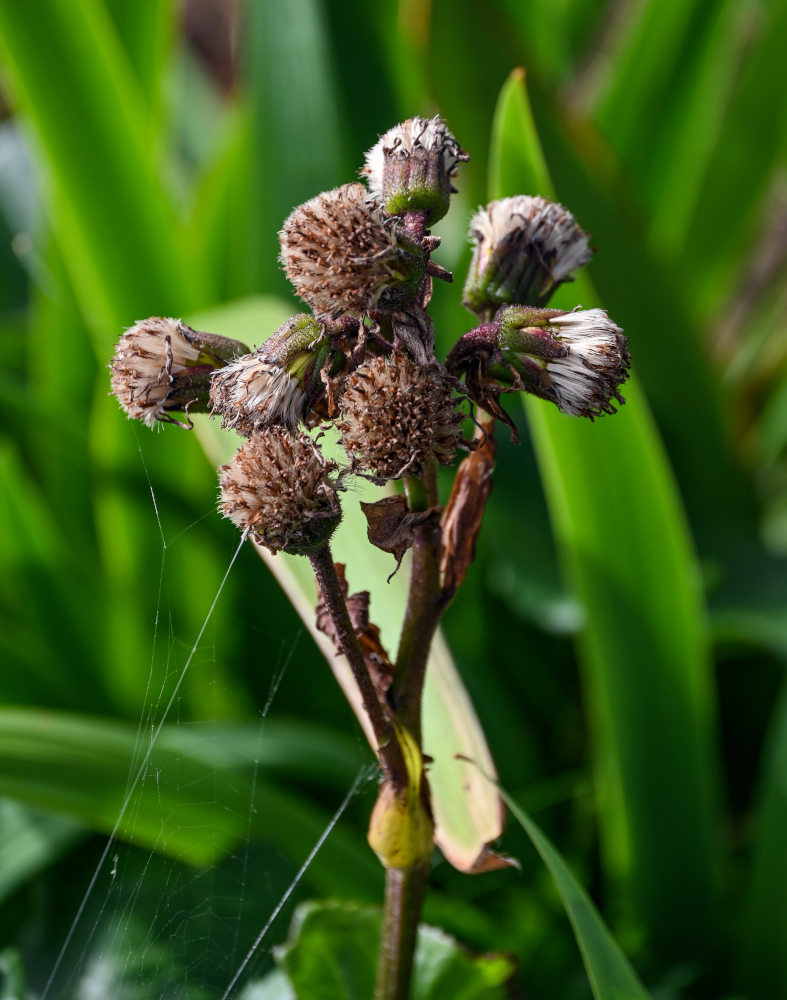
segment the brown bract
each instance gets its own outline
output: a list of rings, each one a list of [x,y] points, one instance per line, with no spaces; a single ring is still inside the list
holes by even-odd
[[[248,530],[256,540],[273,551],[284,550],[298,554],[309,553],[326,541],[340,521],[340,505],[331,475],[336,469],[335,464],[326,461],[312,440],[306,434],[293,434],[280,427],[273,427],[254,434],[229,463],[219,469],[221,490],[220,511],[243,531]]]
[[[462,418],[448,378],[441,367],[416,365],[401,352],[389,357],[378,357],[364,364],[349,377],[341,403],[341,413],[336,425],[342,436],[342,442],[351,459],[354,471],[366,472],[380,482],[406,475],[421,476],[430,463],[451,464],[457,449],[463,444],[461,430]]]
[[[442,599],[448,603],[463,581],[475,556],[476,542],[481,528],[486,504],[492,489],[495,464],[496,444],[493,436],[494,420],[488,419],[478,427],[477,436],[478,446],[459,465],[449,501],[445,509],[442,524],[442,541],[440,566],[442,581]]]
[[[415,539],[415,529],[427,524],[432,519],[440,520],[441,507],[431,507],[426,510],[410,512],[406,497],[400,493],[371,503],[361,502],[360,506],[367,520],[367,536],[371,544],[395,556],[396,567],[388,580],[397,572],[406,551],[413,546]]]

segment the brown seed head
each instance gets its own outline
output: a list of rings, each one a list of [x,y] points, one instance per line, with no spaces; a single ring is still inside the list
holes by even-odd
[[[369,196],[361,183],[352,183],[321,194],[295,209],[285,221],[280,233],[281,261],[285,272],[298,294],[317,314],[335,317],[345,313],[359,316],[374,308],[392,308],[412,300],[420,285],[426,265],[425,252],[410,240],[394,219],[386,220],[378,205],[369,202]]]
[[[256,540],[274,552],[281,550],[305,555],[326,542],[340,521],[340,505],[331,473],[337,469],[336,465],[325,460],[311,438],[304,434],[293,434],[278,425],[255,433],[239,450],[232,461],[220,468],[220,511],[242,531],[248,530]]]
[[[337,425],[354,469],[369,472],[374,478],[382,481],[399,478],[405,474],[420,476],[432,461],[449,465],[462,441],[462,416],[457,410],[450,382],[443,370],[435,365],[428,367],[415,364],[405,354],[397,353],[389,358],[378,357],[364,364],[349,377],[341,403],[341,414]]]

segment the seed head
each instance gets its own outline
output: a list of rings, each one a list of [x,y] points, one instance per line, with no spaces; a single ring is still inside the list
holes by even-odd
[[[280,233],[281,261],[285,272],[298,294],[319,315],[336,317],[344,313],[360,316],[375,308],[388,309],[404,305],[414,298],[423,278],[427,261],[425,251],[413,241],[396,221],[385,218],[379,206],[369,202],[369,196],[361,183],[352,183],[323,193],[295,209],[285,221]]]
[[[308,314],[295,314],[260,347],[217,372],[211,378],[210,399],[214,412],[222,416],[222,426],[234,428],[242,435],[249,436],[256,430],[276,424],[294,429],[321,388],[320,370],[329,353],[329,343],[322,324]]]
[[[137,323],[124,332],[117,345],[111,363],[111,389],[130,418],[139,419],[152,427],[157,421],[179,423],[169,415],[173,412],[207,412],[209,408],[209,381],[211,373],[248,351],[246,345],[234,340],[196,331],[177,319],[152,317]]]
[[[451,183],[459,163],[471,159],[439,117],[428,119],[415,116],[387,131],[366,154],[366,165],[361,171],[374,198],[379,201],[387,214],[400,216],[410,212],[424,212],[427,227],[441,218],[448,212],[451,194],[455,191]]]
[[[514,303],[537,306],[545,305],[559,284],[569,279],[572,273],[587,262],[592,255],[588,237],[564,207],[541,198],[521,195],[496,201],[477,211],[471,220],[469,236],[475,248],[464,291],[464,304],[477,315],[488,315],[503,304]]]
[[[306,554],[325,543],[338,525],[341,516],[338,496],[331,475],[337,467],[325,460],[311,438],[304,434],[294,434],[277,425],[255,433],[239,450],[231,462],[220,467],[220,511],[242,531],[248,530],[254,539],[275,552],[281,550],[297,554]]]
[[[408,474],[418,476],[434,461],[449,465],[462,442],[461,427],[462,421],[449,379],[442,367],[417,365],[400,352],[389,357],[377,357],[361,366],[349,377],[341,403],[341,413],[337,425],[354,469],[367,472],[381,482]]]

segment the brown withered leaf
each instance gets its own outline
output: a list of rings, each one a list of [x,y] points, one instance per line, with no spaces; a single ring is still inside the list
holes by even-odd
[[[441,574],[443,582],[442,596],[444,601],[449,601],[463,581],[474,558],[476,541],[479,533],[487,500],[492,490],[496,445],[493,435],[494,419],[489,419],[481,425],[477,448],[468,455],[459,465],[450,498],[446,508],[442,524]]]
[[[371,679],[383,705],[393,678],[393,666],[380,640],[380,629],[369,620],[369,610],[370,596],[368,591],[362,591],[348,596],[349,589],[345,574],[345,564],[335,563],[341,589],[345,599],[353,630],[358,638]],[[331,617],[324,602],[320,596],[316,609],[316,627],[331,639],[338,651],[339,647]]]
[[[360,506],[367,520],[367,535],[370,542],[377,547],[394,555],[397,562],[392,577],[398,570],[405,553],[413,544],[415,529],[440,516],[440,507],[431,507],[424,511],[410,512],[405,495],[398,494],[370,503],[361,502]]]

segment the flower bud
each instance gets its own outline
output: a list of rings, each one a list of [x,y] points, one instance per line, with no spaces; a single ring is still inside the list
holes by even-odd
[[[425,273],[428,255],[395,220],[386,219],[378,206],[369,202],[367,192],[360,183],[352,183],[321,194],[295,209],[285,221],[279,236],[283,269],[300,297],[319,315],[336,317],[344,313],[361,316],[374,309],[392,309],[405,305],[417,295]]]
[[[309,314],[296,314],[286,322],[260,347],[217,372],[211,378],[210,396],[213,412],[222,415],[222,426],[236,429],[241,434],[248,437],[256,430],[279,423],[292,430],[305,415],[323,388],[320,372],[330,353],[330,342],[323,325]]]
[[[387,131],[365,155],[366,164],[360,173],[366,176],[369,189],[375,199],[379,201],[387,214],[401,216],[410,212],[423,212],[427,227],[442,218],[448,211],[451,193],[455,191],[451,182],[459,163],[470,159],[439,117],[428,119],[415,116]]]
[[[234,340],[193,330],[179,319],[152,317],[137,323],[124,332],[117,345],[111,363],[111,389],[130,418],[139,419],[151,427],[156,421],[180,423],[169,415],[173,412],[208,412],[210,375],[247,351],[246,345]]]
[[[462,422],[450,381],[442,367],[417,365],[402,353],[397,352],[389,357],[381,356],[365,363],[348,378],[341,402],[341,413],[336,425],[342,437],[342,442],[352,461],[353,469],[366,472],[381,482],[407,475],[420,476],[431,463],[450,464],[462,442],[461,426]]]
[[[338,466],[326,461],[310,437],[304,434],[293,434],[276,425],[256,433],[240,448],[231,462],[220,467],[220,511],[242,531],[249,531],[253,538],[274,552],[281,550],[296,554],[307,554],[325,543],[339,524],[341,513],[335,484],[330,475]]]
[[[447,360],[448,371],[465,374],[469,394],[478,404],[499,416],[501,412],[496,400],[501,392],[525,391],[553,402],[564,412],[576,416],[593,417],[616,412],[613,401],[626,402],[618,390],[629,374],[628,340],[602,309],[568,312],[557,310],[540,310],[525,306],[508,306],[499,310],[494,321],[466,334],[453,348]]]
[[[569,279],[572,273],[587,262],[592,255],[588,237],[565,208],[542,198],[521,195],[496,201],[477,211],[470,223],[470,239],[474,246],[474,252],[464,289],[463,300],[466,307],[480,316],[489,315],[503,304],[514,303],[537,306],[545,305],[559,284]]]

